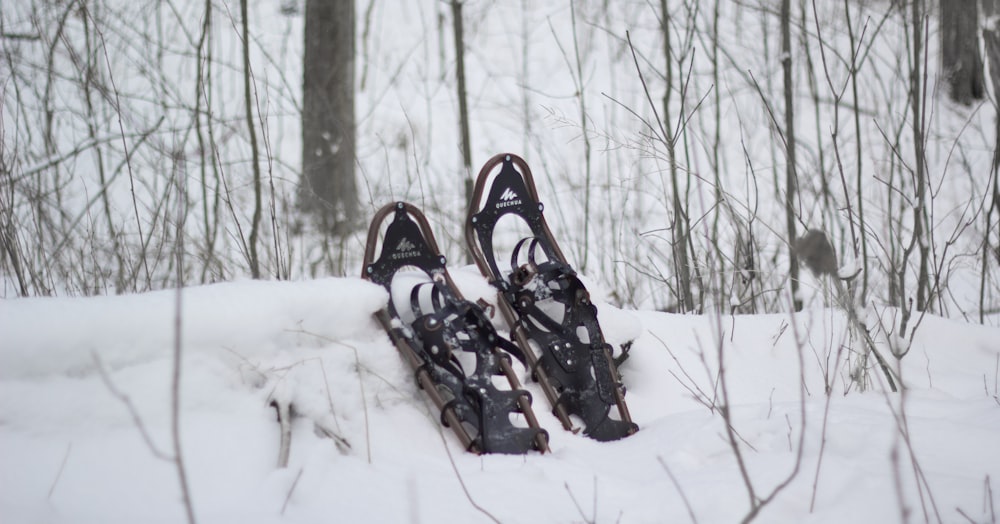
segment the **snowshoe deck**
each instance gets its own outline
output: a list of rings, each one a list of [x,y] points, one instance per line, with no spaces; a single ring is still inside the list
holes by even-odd
[[[532,410],[530,393],[522,389],[511,365],[510,355],[525,361],[519,348],[499,335],[481,308],[463,298],[447,272],[445,257],[441,255],[424,215],[410,203],[398,202],[383,207],[376,214],[370,226],[364,260],[362,278],[384,286],[390,294],[389,306],[377,313],[378,319],[404,358],[413,369],[418,386],[427,394],[440,412],[442,424],[452,429],[467,450],[477,453],[498,453],[523,454],[533,449],[543,452],[548,450],[548,434],[540,427]],[[392,297],[394,290],[393,280],[399,271],[411,267],[420,270],[428,279],[411,286],[408,303],[398,304]],[[474,354],[475,369],[467,374],[458,354]],[[504,376],[510,389],[499,389],[493,382],[493,376]],[[516,414],[523,415],[528,427],[515,426],[510,419]],[[387,221],[379,254],[375,257],[379,234]]]
[[[606,343],[597,318],[597,309],[590,301],[589,294],[559,248],[545,220],[532,175],[526,162],[514,154],[501,154],[493,157],[484,165],[477,178],[466,226],[466,238],[478,267],[498,291],[500,309],[511,327],[513,339],[519,344],[529,363],[533,376],[539,383],[565,429],[573,430],[571,415],[583,420],[583,434],[597,440],[606,441],[619,439],[635,433],[638,428],[631,420],[610,345]],[[530,228],[532,236],[521,239],[512,250],[510,271],[501,270],[493,243],[498,221],[507,214],[519,217]],[[493,178],[486,195],[486,183],[498,165],[501,169]],[[612,408],[616,408],[617,418],[612,415]]]

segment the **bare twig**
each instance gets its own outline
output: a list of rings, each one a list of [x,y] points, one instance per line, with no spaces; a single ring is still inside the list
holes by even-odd
[[[496,524],[502,524],[499,520],[487,510],[478,504],[472,496],[468,489],[460,472],[456,464],[448,443],[444,435],[443,426],[438,425],[438,433],[441,439],[443,448],[445,449],[449,462],[465,496],[471,505],[488,519]]]
[[[799,473],[801,466],[805,444],[805,437],[807,425],[806,410],[806,388],[803,349],[797,323],[793,317],[791,324],[796,344],[796,351],[799,375],[799,414],[801,425],[794,464],[792,469],[783,480],[776,485],[768,495],[756,500],[750,511],[744,518],[742,522],[746,524],[754,519],[764,507],[774,500],[776,496],[789,486]],[[790,419],[785,418],[788,422],[790,431],[791,427]],[[789,298],[790,305],[794,299]]]
[[[278,452],[277,468],[282,469],[287,468],[290,456],[291,434],[291,429],[292,407],[286,398],[279,397],[272,400],[271,405],[276,409],[276,416],[280,430],[279,453]]]
[[[587,518],[579,502],[571,490],[568,482],[564,482],[564,487],[583,521],[588,524],[594,524],[596,521],[596,508],[591,518]],[[594,478],[595,488],[594,496],[595,498],[595,507],[596,505],[596,477]]]
[[[686,380],[682,380],[672,369],[670,373],[677,381],[684,388],[691,394],[692,398],[710,410],[713,414],[717,408],[716,402],[717,392],[713,392],[711,397],[705,392],[687,371],[664,340],[656,334],[651,331],[647,330],[649,334],[658,340],[677,365]],[[717,390],[718,382],[717,379],[713,385],[713,390]],[[704,357],[702,354],[702,361],[704,364]]]
[[[153,441],[138,411],[130,398],[119,390],[112,381],[97,353],[95,351],[92,355],[96,369],[109,392],[125,406],[148,448],[156,458],[168,461],[173,461],[174,457],[160,450]]]
[[[347,348],[353,351],[358,378],[361,397],[364,416],[367,456],[368,464],[372,463],[370,434],[369,425],[369,416],[364,385],[364,381],[361,375],[363,368],[360,362],[358,351],[356,347],[346,343],[318,334],[302,330],[298,330],[297,332],[310,335],[315,337]],[[325,381],[325,368],[323,371]]]
[[[171,428],[175,462],[188,524],[196,524],[192,500],[182,453],[180,422],[183,343],[182,333],[184,270],[184,230],[187,213],[187,175],[182,166],[184,159],[174,156],[173,183],[177,185],[177,210],[175,240],[176,288],[174,306],[174,334],[171,395]]]
[[[304,467],[300,467],[300,468],[288,491],[280,512],[281,515],[284,515],[293,493],[304,471]]]
[[[699,523],[695,515],[688,499],[682,487],[673,474],[662,456],[658,456],[657,459],[665,471],[678,492],[692,522],[696,524]]]
[[[722,336],[721,315],[713,315],[713,320],[716,324],[716,344],[719,372],[719,382],[722,398],[722,406],[718,407],[725,424],[727,438],[735,458],[749,498],[751,513],[745,521],[751,520],[756,513],[759,503],[759,499],[756,493],[736,437],[732,422],[731,408],[725,374],[724,349],[725,344]]]
[[[66,451],[60,465],[55,478],[51,486],[46,499],[51,499],[52,496],[60,480],[64,470],[69,458],[72,446],[71,442],[67,444]]]
[[[985,491],[984,495],[986,499],[985,505],[988,507],[992,524],[997,524],[997,517],[994,502],[994,498],[991,483],[991,479],[989,475],[986,475],[984,482],[985,486]]]

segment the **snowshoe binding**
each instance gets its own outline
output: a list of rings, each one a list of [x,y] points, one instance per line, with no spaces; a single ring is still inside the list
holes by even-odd
[[[381,285],[391,294],[387,307],[377,313],[379,321],[399,351],[414,371],[417,384],[430,398],[440,413],[442,424],[452,429],[467,450],[476,453],[524,454],[533,449],[542,452],[548,451],[548,433],[540,427],[532,410],[530,393],[522,389],[511,365],[511,355],[524,362],[524,358],[519,348],[499,335],[481,307],[463,298],[447,271],[445,257],[441,255],[425,216],[412,204],[397,202],[382,207],[373,218],[369,231],[361,277]],[[500,389],[493,382],[495,376],[504,376],[510,389]],[[511,419],[521,414],[528,427],[515,426]],[[475,370],[467,373],[462,361]],[[381,243],[381,249],[376,259],[376,245]],[[380,242],[378,236],[386,225]],[[420,271],[404,271],[408,267]]]
[[[583,434],[600,441],[617,440],[635,433],[639,427],[632,422],[624,398],[625,391],[612,356],[612,346],[606,343],[597,318],[597,309],[590,301],[588,292],[559,248],[543,216],[543,210],[529,167],[523,159],[513,154],[501,154],[493,157],[484,165],[477,178],[466,225],[466,239],[478,267],[498,291],[500,309],[511,328],[511,337],[523,350],[534,378],[538,381],[565,429],[574,431],[571,415],[583,420]],[[502,271],[498,265],[494,239],[498,221],[507,215],[518,216],[530,229],[532,235],[519,240],[512,250],[510,271]],[[498,165],[501,169],[492,179],[488,194],[484,194],[488,180]]]

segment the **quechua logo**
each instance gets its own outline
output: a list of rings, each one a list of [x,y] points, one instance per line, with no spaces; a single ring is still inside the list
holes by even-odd
[[[522,202],[517,193],[512,188],[508,187],[500,194],[500,202],[495,204],[495,209],[500,209],[521,204]]]
[[[391,258],[395,260],[418,257],[420,253],[417,249],[416,244],[408,238],[404,237],[397,244]]]

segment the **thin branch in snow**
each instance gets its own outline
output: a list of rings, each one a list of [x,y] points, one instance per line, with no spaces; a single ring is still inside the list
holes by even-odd
[[[452,469],[458,481],[465,496],[469,502],[474,508],[496,524],[501,524],[501,522],[487,510],[478,504],[472,496],[467,487],[461,474],[458,469],[448,443],[444,435],[443,426],[438,425],[438,432]]]
[[[174,330],[171,389],[171,429],[174,452],[174,461],[178,476],[184,508],[188,524],[196,524],[191,494],[182,452],[180,423],[183,344],[182,332],[183,321],[184,255],[184,230],[187,214],[187,174],[183,167],[184,158],[177,153],[173,159],[172,181],[177,185],[177,208],[175,240],[176,277],[174,303]]]
[[[659,462],[676,488],[689,515],[693,523],[697,524],[698,522],[688,499],[681,485],[672,473],[665,460],[661,456],[657,458]]]
[[[144,423],[135,406],[129,397],[120,391],[111,380],[99,356],[96,352],[92,354],[95,365],[102,380],[110,393],[124,405],[128,411],[136,427],[139,431],[148,448],[156,458],[167,461],[173,461],[174,457],[160,450],[153,441]]]
[[[51,499],[52,496],[60,480],[68,460],[73,442],[69,442],[67,446],[63,459],[60,465],[55,478],[51,486],[47,496],[47,500]]]
[[[678,366],[681,372],[687,380],[686,382],[679,377],[672,369],[670,373],[676,380],[683,387],[691,394],[692,398],[709,409],[713,414],[717,408],[716,401],[717,392],[711,398],[688,373],[663,339],[650,330],[646,330],[650,335],[657,339]],[[717,380],[712,384],[713,390],[717,388]],[[702,353],[701,359],[704,364],[704,356]]]
[[[368,464],[372,464],[371,451],[371,446],[369,424],[369,414],[367,404],[364,382],[361,377],[361,373],[365,368],[361,365],[357,348],[354,346],[322,335],[300,329],[292,331],[299,333],[311,335],[322,340],[348,348],[353,351],[358,378],[364,416],[367,457]],[[324,380],[326,380],[325,367],[323,370]],[[327,382],[327,393],[329,399],[329,386]],[[331,402],[331,413],[332,411],[332,399]]]
[[[281,515],[284,515],[293,493],[304,471],[304,467],[300,467],[300,468],[288,491],[280,512]]]
[[[596,476],[594,480],[595,484],[595,490],[594,494],[595,500],[595,510],[592,517],[588,519],[583,510],[580,504],[573,493],[568,483],[569,482],[564,482],[564,487],[583,521],[588,524],[594,524],[596,521]]]
[[[1000,354],[997,354],[996,359],[994,382],[994,386],[993,397],[996,402],[1000,405],[1000,390],[998,390],[998,384],[1000,384]]]
[[[338,433],[342,432],[334,406],[330,389],[329,382],[325,368],[325,364],[322,359],[318,359],[318,363],[322,374],[329,409],[337,428]],[[355,357],[357,354],[355,350]]]
[[[985,480],[986,496],[986,500],[985,504],[988,504],[992,524],[996,524],[997,520],[992,489],[990,476],[986,474]]]
[[[909,522],[909,518],[910,510],[906,504],[903,495],[901,483],[901,477],[900,472],[898,442],[892,448],[890,455],[891,468],[892,472],[894,489],[897,499],[897,503],[900,513],[900,522],[904,523]]]

